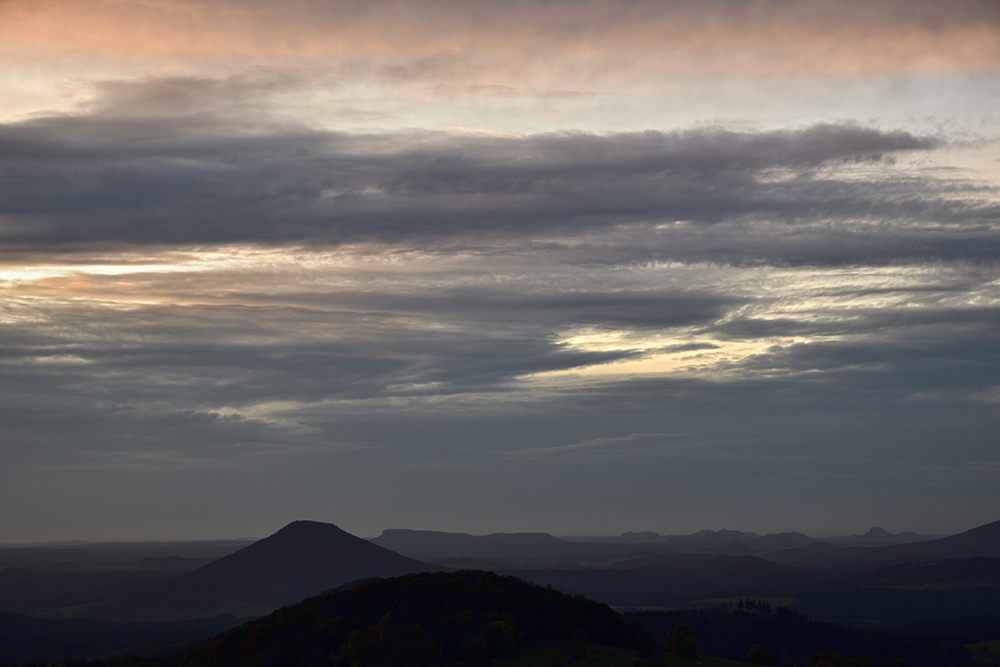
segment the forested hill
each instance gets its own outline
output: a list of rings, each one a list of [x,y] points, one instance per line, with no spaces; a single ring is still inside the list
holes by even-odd
[[[506,656],[524,641],[581,638],[604,645],[626,648],[653,649],[652,638],[642,624],[626,620],[606,606],[579,596],[574,597],[510,577],[479,571],[465,571],[453,573],[424,573],[370,581],[346,590],[333,591],[313,597],[215,637],[175,657],[169,664],[173,666],[235,665],[286,666],[321,664],[336,665],[440,665],[452,663],[485,664],[490,658]]]

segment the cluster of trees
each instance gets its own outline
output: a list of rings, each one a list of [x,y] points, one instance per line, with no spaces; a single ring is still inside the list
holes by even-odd
[[[759,616],[771,616],[773,607],[771,603],[764,600],[760,600],[753,598],[740,598],[737,605],[737,609]]]

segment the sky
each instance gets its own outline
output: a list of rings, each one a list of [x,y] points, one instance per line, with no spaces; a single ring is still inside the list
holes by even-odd
[[[608,535],[643,529],[678,535],[708,528],[852,535],[878,525],[892,532],[954,533],[1000,519],[1000,6],[995,0],[617,0],[384,0],[0,0],[0,542],[261,537],[296,519],[327,521],[367,538],[389,528]]]

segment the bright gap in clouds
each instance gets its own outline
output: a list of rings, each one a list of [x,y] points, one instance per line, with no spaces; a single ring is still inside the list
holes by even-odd
[[[239,306],[262,312],[253,329],[275,342],[367,337],[387,340],[397,336],[496,329],[513,334],[528,329],[570,352],[615,353],[610,360],[512,377],[538,387],[581,376],[607,376],[612,379],[662,374],[718,380],[748,378],[757,373],[787,372],[780,369],[747,369],[742,362],[795,344],[876,341],[896,316],[911,318],[916,314],[1000,307],[1000,287],[986,267],[930,264],[876,267],[746,267],[678,262],[596,266],[544,261],[531,247],[444,253],[366,246],[326,251],[235,246],[211,249],[121,255],[113,265],[101,257],[35,267],[10,267],[0,273],[0,290],[10,301],[44,298],[49,305],[90,303],[98,311],[146,305],[196,307],[221,314]],[[733,299],[734,305],[696,324],[625,327],[587,322],[586,310],[570,316],[583,320],[566,326],[559,317],[536,321],[532,306],[496,300],[498,293],[529,295],[554,304],[596,294],[666,298],[675,293]],[[424,381],[387,384],[389,394],[435,394],[441,383]],[[470,300],[466,307],[448,305],[455,299]],[[267,326],[276,309],[288,312]],[[392,309],[392,317],[371,314]],[[867,322],[877,312],[879,323]],[[237,315],[234,323],[253,315]]]
[[[986,280],[975,290],[965,291],[969,275],[960,267],[934,265],[922,266],[778,269],[744,269],[733,267],[703,266],[703,270],[715,280],[715,289],[725,293],[738,293],[754,303],[732,310],[715,322],[702,326],[654,332],[636,330],[583,327],[564,333],[559,343],[584,351],[626,351],[640,354],[641,358],[617,361],[582,368],[537,374],[537,379],[575,376],[611,376],[619,380],[630,375],[667,374],[718,380],[750,379],[756,373],[741,366],[740,361],[793,345],[807,345],[813,342],[873,342],[886,333],[881,327],[852,327],[876,313],[890,322],[894,312],[908,318],[923,310],[930,313],[944,308],[954,311],[1000,308],[1000,279]],[[793,328],[796,324],[813,329],[812,335],[719,337],[717,329],[725,330],[748,320],[764,327]],[[982,267],[969,267],[970,274],[978,274]],[[786,369],[769,369],[765,372],[788,373]],[[697,267],[683,267],[685,275]],[[651,270],[651,278],[663,273]]]

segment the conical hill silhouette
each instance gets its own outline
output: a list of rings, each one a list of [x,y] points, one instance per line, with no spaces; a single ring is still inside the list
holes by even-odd
[[[228,613],[240,616],[259,614],[273,608],[287,605],[355,580],[373,577],[392,577],[410,573],[442,569],[406,557],[352,535],[331,524],[309,521],[296,521],[267,537],[194,571],[138,587],[118,599],[110,615],[120,620],[130,619],[159,620],[190,618]]]

